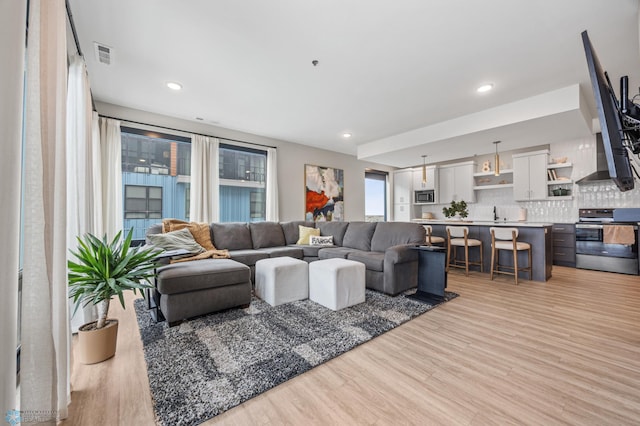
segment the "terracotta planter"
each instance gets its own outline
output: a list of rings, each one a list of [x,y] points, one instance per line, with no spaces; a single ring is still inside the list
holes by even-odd
[[[78,332],[78,349],[77,354],[80,362],[84,364],[92,364],[101,362],[114,356],[116,349],[118,325],[118,320],[114,319],[109,319],[104,327],[100,329],[91,329],[96,322],[88,323],[82,326]]]

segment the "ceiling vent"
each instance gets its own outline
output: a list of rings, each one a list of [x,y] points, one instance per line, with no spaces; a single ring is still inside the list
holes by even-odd
[[[94,50],[97,61],[103,64],[107,65],[111,65],[113,61],[113,51],[111,47],[95,42],[94,43]]]

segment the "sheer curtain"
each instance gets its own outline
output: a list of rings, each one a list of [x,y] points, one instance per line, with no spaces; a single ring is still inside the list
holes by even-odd
[[[2,39],[0,46],[0,62],[2,63],[3,77],[0,81],[0,138],[3,148],[0,157],[0,193],[2,193],[2,217],[5,225],[0,228],[0,239],[4,247],[0,261],[0,340],[0,417],[9,411],[17,408],[16,393],[17,304],[18,290],[21,166],[22,126],[25,39],[26,27],[26,1],[0,1],[0,24]]]
[[[266,188],[266,221],[279,221],[278,198],[277,167],[277,152],[276,148],[268,148],[267,153],[267,165]]]
[[[66,77],[67,73],[65,4],[63,0],[30,1],[27,61],[24,172],[24,249],[22,315],[22,339],[20,409],[38,414],[37,418],[24,418],[22,425],[39,421],[54,425],[56,417],[66,418],[69,398],[69,332],[66,266],[66,225],[65,115]]]
[[[102,202],[103,232],[107,235],[108,239],[112,239],[118,231],[122,230],[123,226],[122,181],[121,152],[121,137],[120,122],[117,120],[101,118],[100,121],[100,137],[101,153],[102,175]]]
[[[92,108],[88,77],[83,57],[76,55],[70,61],[69,69],[67,103],[67,210],[67,256],[71,257],[68,249],[75,249],[77,245],[76,237],[90,232],[101,237],[103,224],[94,222],[95,213],[101,209],[102,200],[95,197],[95,182],[101,183],[99,168],[94,168],[93,159],[97,151],[98,159],[100,154],[99,138],[96,142],[92,137]],[[71,319],[71,325],[72,331],[76,332],[80,326],[97,318],[93,304],[78,309]],[[74,308],[73,302],[69,300],[70,307]]]
[[[218,222],[220,213],[219,204],[219,170],[218,159],[219,139],[198,135],[192,135],[191,158],[190,210],[190,220],[198,222]]]

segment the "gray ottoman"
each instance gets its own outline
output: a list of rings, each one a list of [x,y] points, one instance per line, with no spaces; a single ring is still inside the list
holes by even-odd
[[[273,306],[308,298],[308,263],[302,260],[296,259],[289,257],[276,257],[257,261],[255,267],[255,278],[256,282],[255,291],[256,296]]]
[[[159,308],[171,327],[182,320],[239,306],[251,304],[251,273],[249,267],[241,263],[228,259],[205,259],[172,264],[158,268],[157,281],[157,291],[160,295]]]
[[[365,265],[360,262],[345,259],[333,258],[334,259],[319,260],[309,264],[309,299],[326,307],[333,310],[338,310],[361,303],[365,302]]]

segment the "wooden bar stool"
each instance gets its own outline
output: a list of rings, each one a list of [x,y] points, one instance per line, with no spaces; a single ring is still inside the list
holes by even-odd
[[[529,280],[531,280],[532,274],[532,259],[531,246],[529,243],[517,241],[518,233],[518,228],[490,227],[492,241],[491,270],[490,277],[492,281],[494,273],[500,273],[514,276],[516,286],[518,283],[518,272],[525,271],[529,273]],[[499,265],[499,254],[498,250],[511,250],[513,253],[513,266],[503,265]],[[518,267],[518,251],[528,250],[528,267]]]
[[[467,277],[469,274],[469,265],[473,265],[480,266],[480,271],[483,272],[483,256],[482,243],[480,240],[468,238],[468,227],[464,226],[446,226],[447,236],[447,273],[450,267],[454,267],[465,268],[465,273]],[[469,247],[479,247],[480,253],[480,262],[473,262],[469,261]],[[456,247],[464,247],[464,252],[465,256],[464,261],[457,259]],[[451,250],[453,246],[453,259],[451,256]]]
[[[425,242],[427,246],[435,245],[439,245],[443,244],[446,240],[442,237],[432,235],[432,226],[430,225],[422,225],[425,229],[426,233],[426,238]]]

